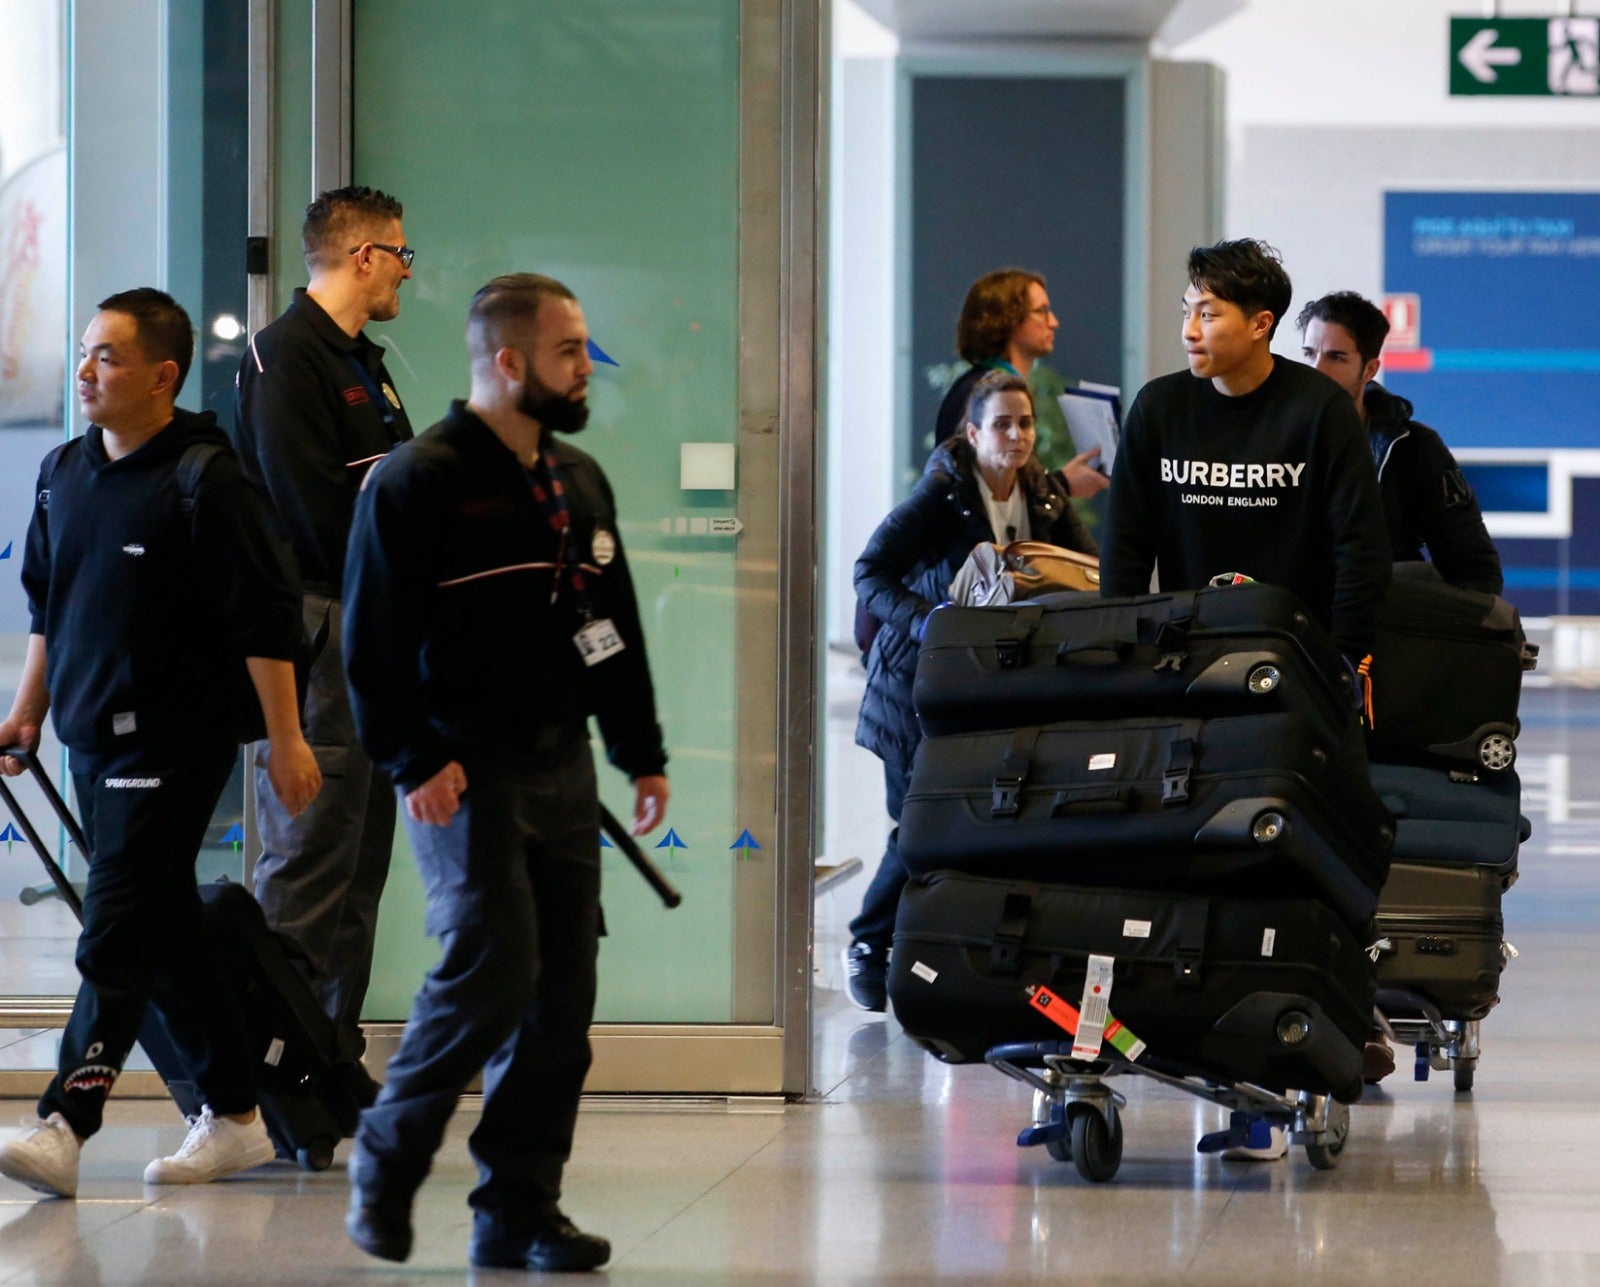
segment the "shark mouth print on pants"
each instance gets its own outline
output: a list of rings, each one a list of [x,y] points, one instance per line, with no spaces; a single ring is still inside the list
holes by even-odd
[[[66,1092],[87,1092],[94,1091],[109,1092],[120,1070],[113,1066],[104,1064],[87,1064],[76,1069],[65,1078],[62,1089]]]

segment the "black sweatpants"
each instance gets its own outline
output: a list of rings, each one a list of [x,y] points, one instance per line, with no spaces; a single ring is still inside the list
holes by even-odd
[[[247,1039],[233,999],[206,941],[193,866],[207,826],[230,775],[239,748],[226,744],[172,754],[132,753],[89,760],[74,755],[72,769],[83,827],[92,849],[76,961],[82,981],[62,1038],[59,1071],[38,1103],[40,1117],[59,1111],[78,1135],[87,1138],[100,1129],[105,1099],[131,1050],[149,1004],[154,1000],[174,1045],[211,1108],[218,1114],[246,1114],[256,1103]]]
[[[579,731],[552,758],[520,764],[503,755],[463,763],[469,783],[458,813],[447,828],[405,821],[427,898],[426,927],[441,942],[443,957],[425,977],[378,1102],[362,1114],[351,1164],[351,1179],[369,1193],[408,1198],[422,1183],[460,1096],[481,1068],[483,1072],[483,1115],[468,1140],[481,1177],[468,1203],[491,1221],[512,1230],[555,1213],[590,1055],[588,1032],[594,1009],[600,908],[599,818],[594,766],[586,735]]]

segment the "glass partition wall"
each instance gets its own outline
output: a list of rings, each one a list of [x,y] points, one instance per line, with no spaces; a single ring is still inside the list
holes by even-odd
[[[592,423],[582,442],[612,478],[637,587],[671,759],[672,807],[645,849],[683,893],[682,907],[668,912],[614,849],[604,852],[606,921],[592,1091],[799,1094],[807,1089],[814,644],[812,583],[819,5],[781,0],[490,0],[449,9],[419,0],[38,0],[0,45],[0,701],[9,709],[28,629],[17,573],[39,458],[79,424],[71,389],[78,335],[106,293],[144,283],[170,290],[195,317],[199,349],[182,405],[214,410],[231,429],[233,375],[250,331],[276,315],[302,280],[299,216],[315,191],[350,181],[386,188],[405,202],[407,238],[419,251],[400,317],[374,328],[416,426],[428,425],[465,389],[464,308],[477,285],[502,271],[541,270],[577,291],[604,359],[591,384]],[[3,818],[0,836],[0,1093],[29,1094],[46,1078],[73,990],[75,925]],[[421,892],[402,836],[398,839],[366,1019],[380,1065],[436,949],[422,934]],[[200,858],[200,876],[248,880],[253,835],[236,778]],[[603,797],[619,817],[631,812],[630,785],[603,767]],[[129,1074],[118,1089],[161,1093],[150,1075]],[[58,855],[81,880],[82,857],[63,849],[51,824]],[[40,821],[49,814],[24,788],[23,805]],[[47,741],[47,762],[61,774],[60,747]]]
[[[816,32],[814,6],[734,0],[610,0],[586,5],[500,0],[443,13],[428,0],[353,0],[347,11],[350,119],[318,123],[317,146],[348,138],[348,177],[402,199],[408,243],[419,248],[399,317],[372,332],[387,349],[414,425],[432,424],[468,388],[463,313],[474,290],[499,272],[535,270],[565,281],[581,300],[602,359],[590,386],[591,422],[580,444],[603,464],[613,484],[645,626],[674,790],[666,827],[646,838],[646,851],[685,895],[670,913],[613,848],[603,854],[606,912],[593,1089],[722,1093],[804,1091],[810,848],[812,312]],[[400,1018],[433,951],[420,932],[420,893],[401,837],[382,922],[370,1021]],[[631,787],[602,766],[602,795],[615,815],[629,816]],[[334,32],[325,4],[311,4],[310,21]],[[312,80],[332,74],[319,58]]]

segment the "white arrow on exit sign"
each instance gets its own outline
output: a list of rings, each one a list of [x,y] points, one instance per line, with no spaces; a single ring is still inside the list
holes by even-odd
[[[1519,48],[1497,46],[1498,31],[1494,28],[1484,28],[1476,33],[1461,49],[1458,56],[1461,63],[1475,79],[1482,83],[1492,84],[1496,81],[1498,74],[1495,68],[1501,66],[1516,66],[1521,62],[1522,52]]]

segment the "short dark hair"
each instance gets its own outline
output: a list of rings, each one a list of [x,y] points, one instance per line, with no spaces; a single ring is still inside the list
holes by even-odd
[[[1267,338],[1272,338],[1280,321],[1286,316],[1292,297],[1292,284],[1277,250],[1263,241],[1245,238],[1192,249],[1188,259],[1188,283],[1241,308],[1248,317],[1265,310],[1273,314],[1273,322]]]
[[[470,301],[467,318],[467,338],[469,349],[475,358],[489,356],[505,346],[512,332],[529,334],[545,298],[552,297],[576,301],[576,295],[561,282],[540,274],[524,272],[497,276],[478,290]]]
[[[194,330],[188,314],[170,294],[151,287],[139,287],[116,293],[99,302],[98,310],[125,314],[134,320],[139,346],[146,359],[157,362],[174,361],[180,370],[173,392],[175,396],[181,390],[191,365],[195,346]]]
[[[1303,333],[1312,320],[1342,326],[1353,338],[1363,364],[1378,357],[1391,327],[1382,310],[1356,291],[1337,291],[1306,304],[1297,317],[1297,326]]]
[[[1026,380],[1008,371],[996,370],[988,373],[976,381],[969,396],[963,423],[980,424],[987,405],[994,397],[1006,392],[1017,392],[1027,396],[1031,409],[1033,405],[1033,394]]]
[[[1006,351],[1013,333],[1026,320],[1028,313],[1028,287],[1034,283],[1045,289],[1045,280],[1040,274],[1020,268],[1006,268],[989,273],[974,282],[967,293],[957,324],[957,350],[962,359],[975,364],[1002,356]]]
[[[302,246],[308,270],[332,267],[348,253],[352,236],[359,243],[364,239],[359,233],[378,223],[385,223],[403,218],[403,206],[398,200],[380,190],[365,186],[348,186],[322,192],[307,206],[302,229]]]

